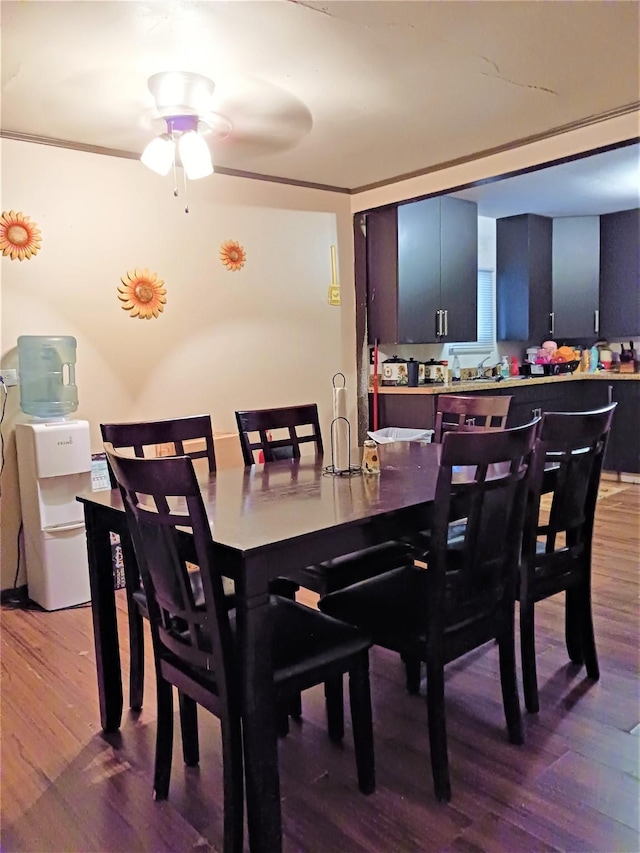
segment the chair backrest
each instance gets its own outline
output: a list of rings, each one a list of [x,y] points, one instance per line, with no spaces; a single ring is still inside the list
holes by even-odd
[[[209,415],[198,415],[171,419],[143,422],[100,424],[103,442],[108,442],[118,450],[132,450],[135,457],[149,457],[173,455],[186,455],[193,459],[207,458],[209,473],[216,471],[216,463],[211,419]],[[116,488],[117,484],[114,476],[110,469],[111,487]]]
[[[300,445],[307,443],[313,443],[317,455],[324,452],[316,403],[296,406],[244,411],[236,411],[236,418],[245,466],[253,465],[256,460],[254,454],[262,451],[265,463],[285,458],[299,458],[301,454]],[[282,437],[282,431],[286,431],[286,436]]]
[[[539,418],[529,424],[511,429],[468,432],[448,432],[444,435],[434,504],[428,572],[433,574],[429,588],[428,612],[432,642],[441,643],[447,637],[442,653],[448,661],[494,637],[498,620],[515,600],[521,544],[528,490],[528,479],[533,472],[532,463]],[[466,522],[459,537],[452,541],[449,536],[450,509],[452,501],[465,508]]]
[[[574,559],[583,555],[588,558],[582,564],[588,566],[589,562],[595,512],[603,460],[616,403],[600,409],[575,413],[545,413],[540,426],[535,475],[531,483],[529,515],[524,544],[525,565],[531,568],[554,564],[555,570],[547,575],[550,591],[543,591],[544,595],[552,594],[551,589],[560,582],[558,588],[565,588],[561,573],[571,570]],[[544,586],[545,571],[539,575]],[[544,488],[545,478],[549,486]]]
[[[434,429],[434,442],[442,442],[443,433],[454,430],[503,429],[505,428],[512,396],[479,396],[443,395],[437,397],[437,408]]]
[[[211,532],[192,460],[186,456],[143,458],[120,455],[108,441],[105,448],[109,462],[121,492],[137,560],[140,569],[148,607],[156,660],[180,661],[189,666],[196,666],[206,674],[207,684],[226,702],[235,696],[236,671],[234,665],[233,642],[221,577],[213,562]],[[200,571],[204,600],[196,603],[189,575],[189,564],[183,556],[186,550],[195,554]],[[187,550],[182,545],[187,537],[190,542]]]

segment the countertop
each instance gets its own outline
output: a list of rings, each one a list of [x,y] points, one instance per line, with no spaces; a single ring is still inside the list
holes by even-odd
[[[379,394],[406,395],[431,395],[477,391],[498,388],[505,388],[553,383],[584,381],[640,381],[640,373],[620,373],[613,371],[599,371],[595,373],[578,373],[553,376],[520,377],[506,378],[496,381],[496,379],[478,380],[453,382],[446,385],[439,383],[432,383],[415,387],[401,386],[381,386],[377,389]]]

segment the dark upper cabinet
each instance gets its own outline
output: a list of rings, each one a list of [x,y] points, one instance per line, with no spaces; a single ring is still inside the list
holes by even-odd
[[[552,259],[552,305],[551,334],[554,339],[573,338],[583,338],[592,339],[599,332],[600,226],[600,216],[553,218]]]
[[[611,340],[619,340],[640,336],[640,208],[600,216],[600,335]]]
[[[551,334],[552,292],[552,219],[534,214],[522,214],[496,220],[496,268],[497,334],[498,340],[535,341],[542,343]]]
[[[473,202],[445,197],[404,204],[389,210],[373,211],[367,215],[367,277],[368,335],[370,343],[376,339],[384,343],[429,343],[443,341],[474,341],[477,337],[477,205]]]
[[[368,213],[366,217],[367,307],[368,341],[373,344],[376,340],[387,343],[398,343],[398,312],[397,213],[396,207]]]

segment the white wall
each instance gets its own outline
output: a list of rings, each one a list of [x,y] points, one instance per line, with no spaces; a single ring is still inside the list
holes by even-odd
[[[38,224],[42,233],[42,250],[28,262],[2,258],[2,311],[0,353],[2,367],[17,367],[17,337],[22,334],[62,334],[77,337],[77,381],[80,402],[76,416],[91,421],[93,450],[100,450],[99,422],[211,413],[215,432],[235,432],[234,410],[318,401],[325,436],[331,419],[331,377],[340,370],[352,391],[349,416],[356,424],[355,329],[351,218],[347,195],[217,175],[189,185],[189,214],[172,194],[172,182],[146,170],[140,162],[2,139],[2,208],[21,211]],[[27,417],[20,413],[18,387],[9,390],[4,429],[6,460],[2,478],[2,589],[13,584],[19,514],[13,423]],[[132,319],[116,297],[121,275],[136,267],[147,267],[165,281],[168,303],[158,320]],[[225,270],[218,257],[221,242],[235,238],[247,251],[247,265],[237,273]],[[330,245],[337,245],[342,307],[330,307],[327,296],[331,278]]]

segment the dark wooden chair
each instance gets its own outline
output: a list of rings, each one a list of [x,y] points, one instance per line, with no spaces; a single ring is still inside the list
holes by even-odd
[[[110,464],[119,484],[148,603],[156,671],[158,710],[154,788],[156,800],[168,797],[172,756],[173,720],[173,685],[179,689],[183,743],[186,761],[191,765],[199,762],[197,707],[198,703],[220,719],[222,732],[224,795],[224,851],[242,850],[242,772],[241,719],[234,614],[226,605],[221,576],[214,563],[211,533],[192,460],[186,456],[144,459],[119,455],[109,443],[105,445]],[[288,599],[272,595],[270,602],[272,648],[255,651],[272,657],[276,700],[285,704],[292,695],[324,681],[341,683],[345,672],[349,673],[352,720],[359,787],[366,794],[375,789],[373,741],[368,662],[369,638],[360,631]],[[188,563],[182,558],[184,532],[192,534],[193,549],[200,569],[203,604],[194,595]],[[329,733],[335,740],[342,738],[341,719],[334,720],[328,703]]]
[[[538,421],[505,431],[453,432],[445,434],[435,496],[431,548],[427,570],[416,567],[398,569],[356,584],[320,599],[320,610],[366,630],[378,645],[394,650],[412,660],[426,661],[428,722],[435,795],[439,800],[448,801],[451,795],[448,764],[444,691],[444,665],[495,638],[499,647],[501,687],[509,740],[519,745],[523,740],[515,663],[514,634],[514,608],[529,472]],[[451,501],[456,497],[463,497],[470,511],[462,540],[452,543],[448,537]],[[476,466],[469,472],[472,480],[461,483],[453,471],[456,466]],[[503,462],[498,470],[488,467]]]
[[[103,442],[107,442],[119,450],[127,451],[138,457],[165,455],[188,455],[195,460],[206,460],[208,473],[216,472],[216,462],[212,427],[210,415],[200,415],[144,422],[116,423],[104,423],[100,425]],[[123,541],[123,558],[127,597],[130,657],[129,691],[131,708],[138,710],[142,707],[144,684],[144,635],[142,618],[148,618],[147,602],[136,563],[132,553],[127,554],[130,544]],[[113,472],[109,466],[109,475],[112,488],[117,488],[117,482]],[[199,577],[196,573],[191,575],[195,588],[201,583]]]
[[[251,466],[261,458],[265,464],[284,459],[297,459],[301,457],[301,445],[311,444],[317,456],[323,455],[323,445],[317,404],[304,404],[296,406],[257,410],[236,411],[236,419],[245,465]],[[318,594],[323,595],[373,575],[412,563],[412,550],[407,544],[398,542],[387,542],[318,564],[308,566],[301,570],[300,583]],[[327,700],[332,702],[335,714],[342,713],[343,703],[342,693],[327,694]],[[289,715],[298,720],[302,713],[301,701],[294,698],[289,708]],[[279,733],[285,736],[288,730],[288,714],[281,713],[278,721]],[[295,592],[292,596],[286,591],[287,597],[295,597]]]
[[[260,451],[266,463],[288,458],[300,458],[302,444],[312,444],[317,455],[323,455],[323,444],[316,403],[297,406],[235,412],[245,465],[249,466],[254,464]],[[399,542],[386,542],[342,557],[305,568],[300,579],[301,584],[319,594],[323,595],[374,574],[408,564],[412,559],[410,546]]]
[[[187,455],[199,465],[206,465],[205,471],[213,474],[216,470],[216,463],[213,433],[210,414],[144,422],[110,423],[100,425],[103,441],[109,443],[118,450],[125,451],[137,457],[151,457],[171,455]],[[146,597],[133,554],[129,551],[130,543],[122,543],[127,598],[130,651],[130,707],[138,711],[142,707],[144,682],[144,637],[142,618],[148,618]],[[272,591],[294,597],[297,585],[285,579],[273,581]],[[201,581],[198,573],[195,569],[190,575],[197,600],[202,598]],[[227,579],[226,584],[228,607],[234,606],[233,583]],[[118,487],[113,472],[109,469],[112,488]]]
[[[603,459],[615,407],[614,403],[602,409],[578,413],[545,413],[541,424],[535,477],[532,482],[529,518],[524,537],[519,590],[521,650],[525,704],[529,712],[537,712],[539,708],[535,651],[535,631],[534,612],[536,603],[560,592],[566,592],[565,621],[566,644],[570,660],[576,664],[586,664],[587,677],[596,680],[600,677],[595,643],[591,604],[591,561],[594,518]],[[541,512],[540,501],[545,479],[548,485],[544,497],[548,507]],[[545,473],[544,465],[554,467]]]
[[[437,407],[434,428],[434,442],[441,442],[444,434],[451,430],[496,429],[505,429],[511,401],[511,396],[479,396],[443,395],[437,397]]]

